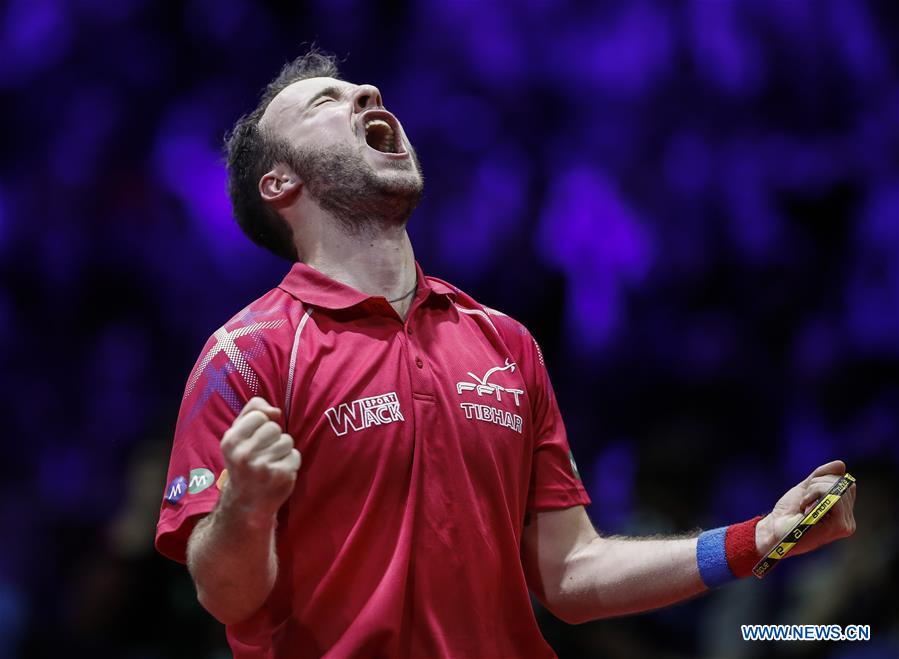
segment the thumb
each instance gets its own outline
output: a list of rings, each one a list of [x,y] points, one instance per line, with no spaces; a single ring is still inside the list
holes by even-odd
[[[267,400],[257,395],[249,400],[240,412],[237,418],[241,418],[250,412],[258,410],[267,416],[270,420],[274,420],[280,417],[281,413],[280,409],[271,405]]]
[[[810,480],[815,477],[827,475],[842,475],[846,473],[846,464],[841,460],[835,460],[819,466],[812,472],[808,478]]]
[[[807,515],[817,502],[820,496],[813,490],[807,489],[799,505],[799,510],[803,515]]]

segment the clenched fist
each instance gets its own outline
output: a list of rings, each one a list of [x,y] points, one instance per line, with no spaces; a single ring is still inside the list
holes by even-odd
[[[771,513],[761,520],[756,529],[756,540],[759,553],[765,554],[808,513],[819,499],[824,496],[827,492],[846,471],[846,466],[842,461],[836,460],[818,467],[804,480],[789,490],[777,503]],[[809,530],[793,551],[793,555],[805,553],[838,539],[853,535],[856,526],[853,511],[856,492],[856,487],[854,483],[822,520]]]
[[[229,429],[224,434],[221,443],[224,461],[229,473],[228,483],[222,494],[244,510],[250,518],[258,520],[262,523],[274,517],[281,506],[292,492],[301,460],[301,456],[289,434],[283,433],[280,424],[281,410],[272,406],[261,397],[253,397],[244,407]]]

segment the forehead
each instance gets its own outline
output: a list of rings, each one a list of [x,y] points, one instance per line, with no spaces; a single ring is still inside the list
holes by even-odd
[[[313,77],[292,83],[279,92],[271,101],[264,112],[260,122],[262,124],[275,120],[286,111],[293,111],[304,106],[319,92],[330,87],[336,87],[346,94],[357,87],[354,84],[329,77]]]

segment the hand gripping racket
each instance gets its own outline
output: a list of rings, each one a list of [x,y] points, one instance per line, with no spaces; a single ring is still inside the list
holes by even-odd
[[[803,535],[824,517],[839,500],[852,484],[856,482],[855,478],[848,473],[842,476],[818,502],[813,509],[776,544],[772,550],[759,561],[753,569],[755,576],[761,579],[777,565],[795,546],[799,542]]]

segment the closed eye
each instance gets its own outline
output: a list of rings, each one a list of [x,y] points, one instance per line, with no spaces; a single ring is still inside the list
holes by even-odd
[[[305,107],[306,109],[316,107],[324,102],[335,100],[341,96],[341,90],[335,86],[330,86],[321,90],[310,99]]]

